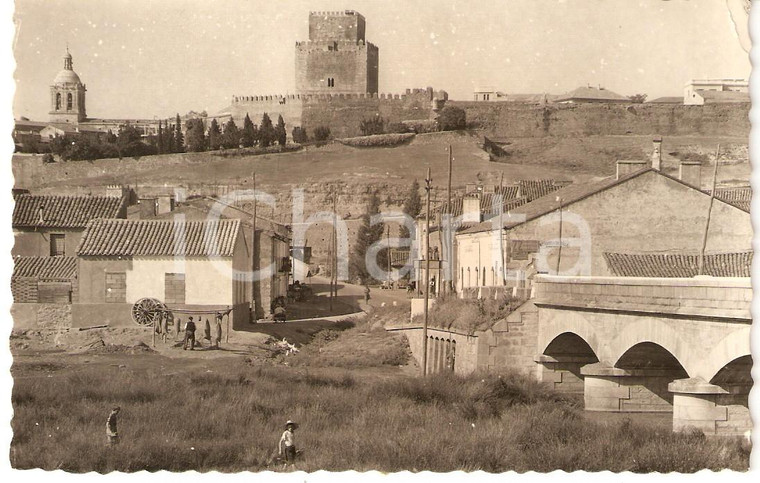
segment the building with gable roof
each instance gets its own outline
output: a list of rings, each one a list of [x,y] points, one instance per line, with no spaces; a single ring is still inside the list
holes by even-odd
[[[245,279],[249,276],[250,252],[243,235],[240,221],[232,219],[196,221],[180,220],[137,220],[97,219],[88,224],[77,250],[78,259],[79,293],[77,303],[72,305],[72,318],[74,326],[111,325],[132,325],[131,310],[136,302],[144,298],[158,299],[170,309],[191,311],[203,314],[212,319],[215,313],[231,311],[232,327],[240,327],[250,321],[250,282]]]
[[[601,86],[597,87],[585,86],[587,87],[581,87],[555,98],[553,102],[558,103],[631,103],[631,100],[626,97],[620,95]]]
[[[86,226],[91,220],[105,218],[126,218],[126,198],[118,196],[48,195],[21,194],[15,197],[15,203],[12,219],[12,225],[15,241],[12,251],[12,256],[33,256],[37,257],[58,256],[75,256],[76,250]]]

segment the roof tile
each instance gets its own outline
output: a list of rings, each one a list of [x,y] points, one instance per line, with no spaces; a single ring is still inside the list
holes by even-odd
[[[699,254],[640,254],[604,253],[605,260],[609,268],[615,276],[640,277],[691,278],[698,274]],[[704,274],[716,277],[750,277],[753,251],[744,252],[706,254],[704,262]]]
[[[76,278],[77,272],[77,257],[29,257],[19,256],[14,258],[14,267],[12,277],[37,277],[41,279],[71,279]]]
[[[123,201],[120,197],[100,196],[77,196],[20,194],[16,196],[12,220],[13,228],[84,228],[90,220],[98,218],[115,218],[120,216],[123,206]],[[39,215],[42,206],[42,216]]]

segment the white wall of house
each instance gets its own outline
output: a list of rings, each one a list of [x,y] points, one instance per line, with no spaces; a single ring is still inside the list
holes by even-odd
[[[200,258],[189,258],[182,260],[176,260],[169,258],[135,257],[132,261],[131,269],[126,272],[126,303],[133,303],[144,297],[153,297],[165,302],[165,273],[185,273],[185,304],[200,305],[233,305],[235,301],[233,285],[233,258],[220,258],[216,259]]]

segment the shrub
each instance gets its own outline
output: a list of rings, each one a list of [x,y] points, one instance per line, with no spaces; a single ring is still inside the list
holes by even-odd
[[[385,123],[382,117],[377,116],[360,121],[360,128],[362,135],[366,136],[380,134],[384,134],[384,125]]]
[[[452,106],[446,106],[441,111],[438,120],[439,129],[442,131],[460,130],[466,128],[466,114],[464,110],[460,108]]]
[[[50,153],[45,153],[42,158],[42,162],[46,164],[55,162],[55,160],[52,154]]]
[[[306,131],[303,127],[295,126],[292,131],[292,137],[294,142],[299,144],[303,144],[308,142],[308,136]]]
[[[412,139],[415,135],[414,133],[406,133],[402,134],[382,134],[340,139],[339,142],[346,145],[356,147],[372,147],[395,146],[407,142]]]
[[[434,120],[407,120],[400,123],[405,126],[408,132],[413,132],[418,134],[425,133],[438,132],[438,123]]]
[[[325,126],[319,126],[314,129],[314,133],[313,137],[316,142],[322,142],[326,141],[330,139],[331,133],[329,127]]]
[[[401,134],[410,132],[409,128],[402,122],[396,122],[392,123],[388,123],[385,128],[385,133],[391,134],[394,133]]]

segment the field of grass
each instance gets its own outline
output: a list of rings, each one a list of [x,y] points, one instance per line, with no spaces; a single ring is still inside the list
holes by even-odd
[[[304,453],[296,469],[308,471],[325,470],[435,471],[480,470],[491,472],[564,470],[658,472],[692,472],[705,468],[747,470],[749,454],[736,440],[710,440],[699,434],[672,434],[669,428],[653,428],[629,422],[595,423],[585,417],[579,401],[563,397],[530,380],[513,374],[473,375],[469,377],[442,375],[422,379],[405,376],[379,377],[363,369],[313,368],[263,364],[255,366],[243,359],[173,360],[156,354],[87,356],[38,355],[17,357],[12,371],[15,383],[12,394],[14,412],[10,462],[14,468],[61,469],[72,472],[217,470],[222,472],[276,470],[272,460],[285,421],[291,418],[300,424],[295,440]],[[120,405],[119,430],[123,442],[116,447],[106,447],[105,420],[112,405]]]

